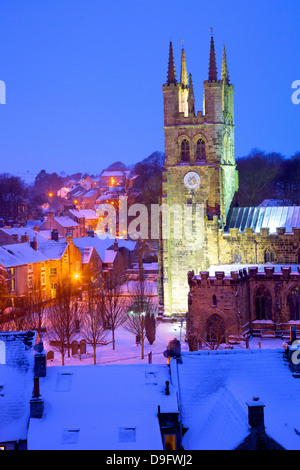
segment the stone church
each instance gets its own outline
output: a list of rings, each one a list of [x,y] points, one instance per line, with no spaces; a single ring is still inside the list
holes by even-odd
[[[233,199],[238,187],[238,174],[236,169],[234,137],[235,129],[234,102],[234,86],[229,79],[226,51],[223,46],[221,77],[218,76],[213,34],[210,43],[208,76],[204,83],[203,111],[196,112],[192,76],[188,74],[184,47],[182,48],[180,78],[176,76],[173,47],[170,41],[167,80],[163,86],[165,154],[161,200],[162,206],[166,208],[167,217],[162,214],[159,257],[159,289],[160,301],[165,316],[184,316],[187,320],[187,328],[195,332],[196,343],[216,335],[213,328],[221,331],[222,341],[246,340],[250,334],[262,334],[282,337],[288,334],[291,323],[298,327],[300,312],[300,207],[234,207]]]

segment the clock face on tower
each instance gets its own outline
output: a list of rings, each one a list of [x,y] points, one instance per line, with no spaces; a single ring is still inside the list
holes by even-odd
[[[184,177],[184,183],[187,188],[192,190],[197,188],[200,184],[200,178],[199,174],[193,171],[189,171]]]

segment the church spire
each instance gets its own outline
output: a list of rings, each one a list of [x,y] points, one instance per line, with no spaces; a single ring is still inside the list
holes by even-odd
[[[173,49],[172,43],[170,40],[169,55],[168,71],[167,78],[167,84],[170,85],[171,83],[175,84],[177,83],[176,76],[174,60]]]
[[[195,100],[193,86],[192,80],[192,76],[193,75],[189,74],[188,94],[188,113],[191,114],[195,114]]]
[[[222,66],[221,78],[228,86],[229,84],[229,76],[227,62],[227,58],[226,54],[225,45],[223,45],[223,49]]]
[[[188,79],[186,63],[185,53],[184,48],[182,48],[181,57],[181,73],[180,80],[181,84],[185,86],[186,88],[188,85]]]
[[[208,80],[210,81],[217,80],[217,71],[216,62],[215,51],[213,35],[212,33],[211,38],[210,48],[209,67]],[[212,32],[212,27],[211,29],[211,34]]]

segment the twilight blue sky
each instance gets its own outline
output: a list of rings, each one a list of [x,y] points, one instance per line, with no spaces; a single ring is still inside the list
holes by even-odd
[[[179,77],[181,40],[184,40],[188,71],[192,73],[196,97],[196,110],[202,110],[203,90],[202,83],[207,77],[210,34],[210,26],[214,31],[218,71],[221,71],[222,45],[226,45],[230,78],[235,87],[236,156],[246,155],[254,147],[268,151],[277,151],[289,156],[300,150],[300,106],[292,103],[292,81],[300,79],[300,64],[299,5],[293,0],[209,0],[106,0],[0,0],[0,79],[6,83],[6,104],[0,106],[1,141],[0,154],[0,171],[18,174],[28,180],[44,169],[49,172],[80,172],[98,173],[112,162],[119,160],[131,165],[158,150],[164,152],[162,84],[166,81],[169,41],[173,42],[177,73]]]

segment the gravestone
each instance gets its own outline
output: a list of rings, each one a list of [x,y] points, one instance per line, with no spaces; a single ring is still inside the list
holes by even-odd
[[[73,356],[75,355],[78,354],[78,343],[75,339],[71,344],[72,357]]]
[[[80,343],[80,354],[86,354],[86,342],[85,340],[81,340]]]
[[[54,358],[54,351],[50,350],[47,352],[47,357],[46,355],[47,360],[53,360]]]

